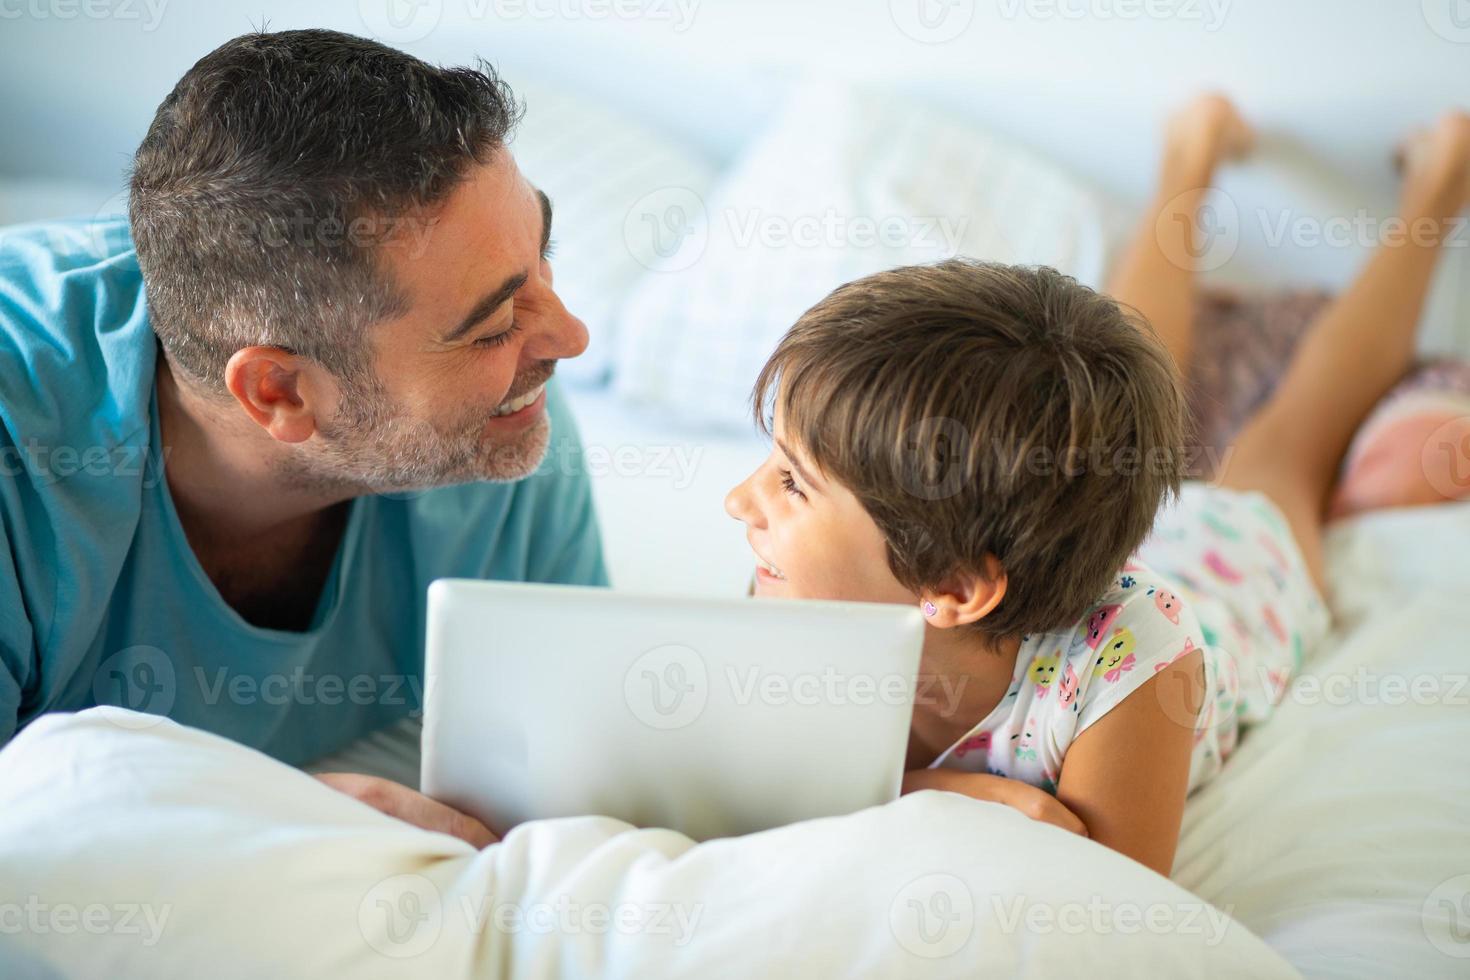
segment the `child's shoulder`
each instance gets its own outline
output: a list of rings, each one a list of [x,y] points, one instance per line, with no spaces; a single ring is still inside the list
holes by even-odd
[[[1078,622],[1060,630],[1026,637],[1066,689],[1068,706],[1085,716],[1101,714],[1166,666],[1205,645],[1199,623],[1167,577],[1135,558],[1122,568]]]

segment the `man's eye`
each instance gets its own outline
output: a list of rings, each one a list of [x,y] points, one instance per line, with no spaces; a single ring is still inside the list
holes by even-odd
[[[479,347],[498,347],[508,343],[511,338],[520,331],[520,327],[513,321],[508,329],[497,334],[477,339],[474,344]]]

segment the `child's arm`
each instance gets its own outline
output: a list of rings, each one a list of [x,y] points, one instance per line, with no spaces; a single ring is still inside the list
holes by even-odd
[[[924,769],[908,771],[903,778],[902,794],[924,789],[934,789],[959,793],[976,799],[1002,803],[1016,809],[1035,820],[1051,823],[1071,832],[1087,836],[1087,828],[1075,814],[1048,792],[1021,781],[993,774],[967,772],[945,769]]]
[[[1197,650],[1166,667],[1078,735],[1066,751],[1056,797],[1083,821],[1090,837],[1166,876],[1171,870],[1178,839],[1188,782],[1196,719],[1205,695],[1203,655]]]

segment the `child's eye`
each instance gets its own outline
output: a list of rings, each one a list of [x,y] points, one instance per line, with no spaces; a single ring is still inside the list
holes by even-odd
[[[513,320],[510,327],[500,333],[478,339],[473,343],[476,347],[499,347],[509,342],[509,340],[519,332],[520,326]]]
[[[788,493],[796,496],[803,500],[807,499],[805,494],[797,487],[790,471],[784,469],[780,471],[782,479],[781,484],[784,490]]]

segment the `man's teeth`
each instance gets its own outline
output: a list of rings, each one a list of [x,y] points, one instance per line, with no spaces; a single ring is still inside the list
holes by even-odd
[[[785,579],[784,574],[774,566],[762,559],[758,559],[758,563],[760,567],[778,579]]]
[[[515,399],[507,401],[498,406],[491,413],[491,417],[498,417],[518,411],[529,405],[539,397],[546,386],[543,384]]]

